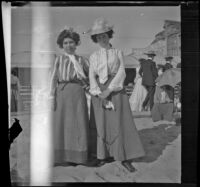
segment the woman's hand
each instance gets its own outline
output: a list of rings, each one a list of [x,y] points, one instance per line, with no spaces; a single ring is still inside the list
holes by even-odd
[[[104,90],[100,95],[99,93],[99,97],[102,99],[106,99],[111,93],[111,90],[109,89]]]

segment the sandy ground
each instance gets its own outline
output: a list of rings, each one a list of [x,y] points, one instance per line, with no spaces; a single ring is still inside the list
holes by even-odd
[[[133,164],[137,170],[137,171],[133,173],[129,173],[118,161],[106,164],[104,166],[97,168],[92,168],[83,166],[69,167],[54,167],[54,171],[53,182],[130,182],[147,183],[145,182],[154,183],[180,183],[181,175],[181,135],[180,133],[181,127],[165,121],[161,121],[156,123],[153,123],[150,117],[142,118],[136,118],[135,120],[136,126],[139,131],[143,144],[146,150],[146,156],[140,159],[134,161]]]
[[[66,167],[58,166],[53,168],[53,173],[52,182],[119,182],[156,183],[181,183],[181,125],[175,125],[175,123],[170,123],[166,121],[162,121],[154,123],[150,117],[149,113],[133,113],[135,123],[137,128],[146,152],[146,156],[142,158],[134,160],[133,165],[137,170],[133,173],[128,172],[120,163],[116,161],[111,163],[106,164],[101,167],[94,167],[78,166],[74,167],[70,166]],[[17,180],[22,182],[28,180],[25,177],[29,168],[24,165],[26,160],[28,164],[28,158],[31,156],[26,152],[30,146],[26,137],[30,137],[29,130],[28,131],[25,126],[23,129],[24,131],[17,140],[19,145],[23,144],[20,149],[17,150],[17,155],[15,154],[16,150],[15,142],[12,146],[12,150],[10,152],[10,157],[11,167],[14,167],[11,173],[13,181]],[[16,169],[15,164],[17,158],[19,163],[17,165],[18,169],[18,179],[16,176]],[[23,126],[26,122],[21,124]]]

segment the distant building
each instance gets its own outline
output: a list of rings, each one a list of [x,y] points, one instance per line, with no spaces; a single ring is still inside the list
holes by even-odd
[[[160,31],[159,33],[155,35],[155,39],[152,41],[150,45],[144,48],[133,48],[132,51],[133,54],[141,54],[145,52],[151,51],[151,50],[155,51],[156,55],[161,56],[167,56],[180,57],[181,55],[181,27],[180,22],[171,20],[165,20],[163,28],[165,30]]]
[[[11,68],[15,68],[17,71],[18,76],[21,84],[23,86],[32,86],[31,81],[31,75],[34,71],[35,74],[37,72],[39,75],[44,69],[49,71],[50,73],[53,66],[54,62],[56,56],[54,52],[39,52],[23,51],[25,52],[20,52],[11,54]],[[44,80],[38,80],[38,84],[41,83],[42,85],[43,81]]]
[[[167,55],[170,56],[181,56],[181,27],[180,22],[168,20],[165,20],[165,23],[163,28],[165,29],[166,40],[167,44]]]
[[[155,51],[157,55],[162,56],[166,56],[167,54],[167,45],[165,33],[165,30],[162,31],[155,35],[155,38],[148,48],[151,50]]]

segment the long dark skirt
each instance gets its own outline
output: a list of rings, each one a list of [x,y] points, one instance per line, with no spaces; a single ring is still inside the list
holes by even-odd
[[[18,95],[17,90],[11,89],[11,112],[17,112],[18,110],[18,102],[17,95],[17,93]]]
[[[88,156],[88,132],[89,128],[88,123],[89,123],[88,116],[88,110],[86,97],[84,91],[80,85],[75,83],[69,83],[67,84],[59,84],[56,93],[56,106],[54,114],[54,131],[53,129],[54,137],[54,146],[55,152],[54,157],[55,163],[71,162],[78,163],[83,163],[87,162]]]
[[[15,84],[11,84],[11,112],[18,112],[22,110],[22,102],[19,91],[18,92],[17,85]]]
[[[92,96],[92,102],[91,102],[94,114],[94,117],[90,117],[95,119],[97,131],[97,159],[104,159],[108,157],[114,157],[114,159],[120,161],[127,160],[143,156],[145,155],[145,153],[137,131],[133,118],[129,103],[128,96],[124,90],[117,92],[113,92],[111,96],[111,100],[115,106],[115,110],[110,110],[103,107],[102,99],[98,97]],[[112,78],[104,85],[98,83],[101,90],[105,90],[108,86]]]

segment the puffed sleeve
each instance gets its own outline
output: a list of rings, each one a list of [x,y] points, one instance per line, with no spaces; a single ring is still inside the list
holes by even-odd
[[[82,62],[83,70],[87,78],[89,75],[89,60],[86,58],[82,57]]]
[[[59,57],[57,57],[55,61],[52,75],[50,81],[50,95],[53,96],[54,96],[56,87],[57,86],[58,76],[59,61]]]
[[[122,51],[119,50],[117,54],[119,59],[120,63],[118,70],[115,76],[109,85],[108,88],[109,89],[112,91],[118,91],[122,89],[123,89],[124,79],[125,81],[126,76],[124,64],[124,59]]]
[[[83,71],[85,75],[85,78],[82,78],[81,81],[83,85],[83,88],[86,89],[87,92],[89,88],[89,60],[86,58],[82,56],[79,58],[81,59],[81,63]]]
[[[95,57],[96,56],[92,55],[90,57],[89,64],[90,62],[89,69],[89,76],[90,88],[89,92],[93,95],[98,95],[102,92],[101,91],[96,81],[96,74],[97,76],[94,65],[95,61]]]

